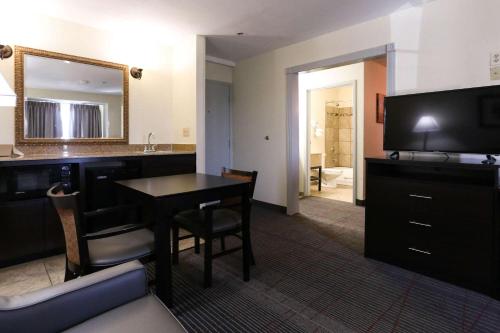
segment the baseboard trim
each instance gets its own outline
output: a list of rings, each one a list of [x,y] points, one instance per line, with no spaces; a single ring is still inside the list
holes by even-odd
[[[364,207],[365,205],[365,200],[362,200],[356,199],[356,206],[359,206]]]
[[[286,214],[287,208],[284,206],[282,206],[265,202],[253,199],[252,202],[254,205],[277,211],[281,213]]]

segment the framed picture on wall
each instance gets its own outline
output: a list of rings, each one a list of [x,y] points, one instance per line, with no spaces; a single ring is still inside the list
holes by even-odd
[[[379,123],[384,123],[384,105],[385,95],[380,93],[377,93],[376,96],[376,122]]]

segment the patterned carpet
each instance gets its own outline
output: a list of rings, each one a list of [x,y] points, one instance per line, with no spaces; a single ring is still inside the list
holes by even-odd
[[[202,289],[202,257],[188,250],[181,253],[180,264],[174,268],[174,312],[190,332],[500,332],[500,302],[480,294],[382,263],[366,259],[359,253],[359,248],[352,248],[348,244],[360,244],[351,240],[342,242],[342,235],[335,235],[334,229],[300,215],[289,217],[263,207],[254,207],[252,222],[252,236],[257,265],[251,270],[251,281],[247,283],[242,282],[241,254],[237,253],[214,260],[214,286],[209,289]],[[347,205],[337,211],[347,219],[342,223],[348,223],[349,215]],[[359,215],[360,209],[352,206],[352,216]],[[337,210],[332,206],[332,215]],[[345,234],[352,238],[356,234]]]

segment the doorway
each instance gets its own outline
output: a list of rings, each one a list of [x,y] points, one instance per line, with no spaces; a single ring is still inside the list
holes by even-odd
[[[220,175],[222,167],[231,167],[231,84],[217,81],[206,80],[206,104],[205,127],[205,140],[206,174]]]
[[[301,173],[304,172],[304,165],[301,161],[301,155],[303,152],[300,126],[301,112],[300,113],[299,99],[300,92],[299,85],[299,74],[304,73],[311,73],[319,70],[336,68],[377,58],[384,57],[386,62],[386,66],[385,70],[386,76],[386,94],[390,95],[394,94],[395,88],[395,49],[393,43],[369,49],[300,65],[288,68],[286,81],[287,89],[287,214],[292,215],[299,212],[299,196],[303,187]],[[363,181],[364,173],[364,165],[362,156],[353,180],[356,184],[354,190],[356,197],[355,203],[362,206],[364,202],[364,185]],[[356,140],[359,147],[357,154],[363,156],[364,152],[364,139],[362,134],[360,140]],[[365,113],[357,119],[357,123],[363,125],[359,128],[364,128]]]
[[[355,183],[354,177],[356,162],[356,80],[350,83],[326,88],[309,90],[307,96],[307,115],[309,134],[307,135],[306,164],[304,181],[306,185],[305,195],[339,201],[353,203],[355,199],[354,193]]]

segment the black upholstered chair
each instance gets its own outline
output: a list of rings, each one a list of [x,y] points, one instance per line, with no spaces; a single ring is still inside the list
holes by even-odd
[[[194,209],[181,212],[174,217],[173,230],[173,264],[178,264],[179,248],[179,240],[195,237],[195,253],[200,253],[200,238],[204,239],[204,283],[205,287],[210,287],[212,282],[212,259],[241,250],[244,250],[243,245],[226,250],[225,241],[225,237],[230,236],[234,236],[242,239],[241,233],[242,229],[241,210],[242,206],[241,197],[235,197],[233,198],[228,198],[216,204],[209,204],[201,209]],[[257,177],[257,171],[250,172],[223,168],[221,174],[223,177],[240,180],[244,180],[250,182],[250,201],[253,196]],[[212,254],[212,241],[215,239],[220,239],[221,245],[221,252]],[[250,241],[249,252],[251,263],[255,266],[255,261]],[[179,228],[186,230],[191,234],[179,237]]]
[[[81,208],[79,192],[65,194],[60,183],[49,189],[47,193],[53,204],[59,216],[64,232],[66,248],[66,266],[65,281],[103,269],[137,259],[153,260],[154,244],[154,235],[145,224],[127,224],[91,233],[86,233],[86,225],[87,221],[98,216],[103,216],[124,213],[122,211],[135,208],[131,206],[122,206],[100,209],[85,213]]]
[[[61,332],[86,333],[102,332],[111,333],[162,333],[181,333],[186,331],[172,313],[165,307],[161,301],[149,292],[145,267],[137,261],[133,261],[107,269],[70,281],[22,295],[10,297],[0,297],[0,333],[21,333],[26,332],[49,333]]]

